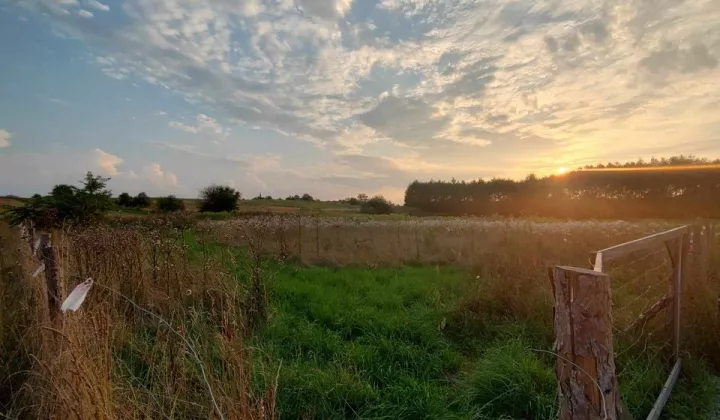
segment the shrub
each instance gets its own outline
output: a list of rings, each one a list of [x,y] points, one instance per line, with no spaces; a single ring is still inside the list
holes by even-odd
[[[101,218],[113,205],[110,191],[106,189],[106,185],[110,178],[106,178],[99,176],[94,176],[91,172],[87,172],[81,188],[64,184],[56,185],[48,195],[44,196],[36,194],[23,207],[9,208],[10,224],[15,225],[31,220],[40,229],[57,227],[65,223],[80,224],[87,224]]]
[[[306,193],[304,193],[300,199],[304,201],[314,201],[314,199],[310,194]]]
[[[393,209],[393,205],[382,196],[375,196],[362,204],[360,211],[361,213],[370,214],[388,214],[392,213]]]
[[[151,205],[151,201],[147,194],[143,192],[140,192],[132,201],[132,206],[142,208],[148,207]]]
[[[132,207],[133,205],[133,199],[127,192],[123,192],[118,196],[117,201],[117,205],[123,207]]]
[[[200,212],[215,212],[232,211],[236,210],[241,194],[229,186],[223,185],[212,185],[203,189],[200,194],[201,201]]]
[[[184,210],[185,208],[184,202],[173,195],[158,198],[156,203],[159,210],[163,212],[174,212]]]

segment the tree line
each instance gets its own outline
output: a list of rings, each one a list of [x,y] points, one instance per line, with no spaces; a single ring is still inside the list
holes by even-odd
[[[152,200],[143,192],[134,197],[122,192],[115,200],[106,184],[110,179],[87,172],[79,187],[66,184],[55,185],[47,195],[35,194],[19,207],[5,206],[4,210],[8,217],[11,225],[17,225],[27,221],[39,228],[52,228],[67,225],[83,225],[98,221],[116,206],[130,208],[145,208],[152,205]],[[242,195],[230,186],[213,184],[200,190],[200,212],[234,212]],[[172,195],[156,198],[155,203],[156,209],[161,212],[172,212],[185,210],[184,201]]]
[[[579,219],[602,218],[606,219],[720,217],[720,159],[712,160],[681,155],[669,158],[636,161],[632,162],[589,165],[567,173],[540,177],[531,174],[522,180],[495,178],[488,181],[481,179],[468,182],[462,181],[414,181],[406,188],[405,205],[426,213],[442,215],[475,215],[482,216],[497,215],[517,217],[532,216]]]

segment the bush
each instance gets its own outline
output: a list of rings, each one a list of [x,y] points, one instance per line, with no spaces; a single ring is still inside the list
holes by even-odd
[[[91,172],[87,172],[81,188],[64,184],[56,185],[48,195],[44,196],[36,194],[23,206],[9,209],[10,223],[16,225],[31,220],[39,229],[46,229],[60,226],[65,223],[80,224],[88,224],[101,218],[113,205],[110,191],[106,189],[106,185],[110,178],[104,178],[100,176],[94,176]]]
[[[376,196],[363,203],[360,209],[360,213],[371,214],[388,214],[392,213],[393,209],[393,205],[382,196]]]
[[[314,201],[314,199],[310,194],[306,193],[304,193],[300,199],[304,201]]]
[[[117,201],[117,205],[123,207],[132,207],[133,205],[133,199],[127,192],[123,192],[118,196]]]
[[[185,208],[184,202],[173,195],[170,195],[165,197],[161,197],[157,199],[157,207],[159,211],[166,212],[174,212],[184,210]]]
[[[142,192],[141,191],[132,201],[132,206],[136,207],[141,208],[149,207],[151,204],[151,200],[147,195],[146,193]]]
[[[203,189],[200,194],[201,201],[200,212],[212,212],[235,211],[239,200],[241,196],[239,192],[229,186],[221,185],[212,185]]]

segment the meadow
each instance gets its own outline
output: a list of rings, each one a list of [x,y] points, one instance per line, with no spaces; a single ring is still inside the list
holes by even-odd
[[[66,291],[88,276],[97,281],[81,311],[50,320],[42,280],[31,276],[38,263],[17,231],[2,226],[2,284],[0,298],[0,410],[9,418],[42,418],[51,410],[59,418],[221,418],[313,418],[544,419],[556,417],[556,382],[553,367],[552,294],[545,267],[556,264],[590,267],[589,252],[677,225],[673,222],[565,221],[462,218],[357,217],[301,215],[271,215],[200,221],[191,216],[121,219],[94,228],[54,233]],[[716,307],[718,266],[712,266],[710,279],[687,284],[683,352],[687,363],[662,418],[683,419],[705,418],[715,403],[716,384],[711,376],[720,366]],[[669,372],[667,338],[660,333],[627,339],[619,334],[616,344],[619,381],[624,402],[636,419],[647,415]],[[653,258],[617,267],[614,282],[637,277],[647,284],[626,288],[618,299],[617,313],[638,313],[655,298],[645,292],[658,281],[652,269],[659,262]]]

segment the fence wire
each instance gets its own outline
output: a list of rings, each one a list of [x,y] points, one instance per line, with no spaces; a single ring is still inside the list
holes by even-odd
[[[639,346],[660,351],[672,350],[672,322],[670,315],[672,305],[671,284],[673,277],[673,263],[666,246],[658,246],[651,249],[637,250],[605,264],[603,271],[610,275],[611,281],[613,330],[618,351],[623,352]]]

